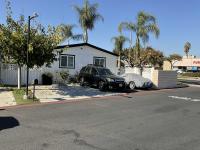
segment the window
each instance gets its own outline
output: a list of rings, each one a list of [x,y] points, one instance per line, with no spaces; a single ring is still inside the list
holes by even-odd
[[[106,67],[106,58],[104,57],[94,57],[94,65],[97,66]]]
[[[66,55],[62,54],[61,56],[60,54],[60,68],[64,68],[75,69],[75,56],[73,55]]]

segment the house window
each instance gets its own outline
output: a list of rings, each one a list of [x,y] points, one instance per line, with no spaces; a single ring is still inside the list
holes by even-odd
[[[60,68],[64,68],[75,69],[75,56],[73,55],[67,55],[64,54],[60,55]]]
[[[93,65],[94,64],[96,66],[106,67],[106,58],[104,57],[94,57]]]

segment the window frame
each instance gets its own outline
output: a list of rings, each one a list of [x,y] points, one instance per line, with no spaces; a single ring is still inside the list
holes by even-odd
[[[75,55],[65,54],[60,54],[59,57],[59,68],[64,68],[71,69],[75,69]],[[62,56],[67,57],[67,66],[61,66],[62,57],[64,57]],[[68,66],[68,57],[73,57],[73,67]]]
[[[104,59],[105,60],[103,68],[104,67],[106,67],[106,57],[98,57],[94,56],[93,59],[93,65],[95,65],[95,59]]]

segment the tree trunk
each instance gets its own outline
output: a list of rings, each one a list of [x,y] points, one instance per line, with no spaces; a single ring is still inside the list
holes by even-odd
[[[22,66],[18,65],[18,89],[21,89],[21,67]]]
[[[87,43],[88,43],[88,31],[89,30],[85,29],[84,34],[84,42]]]
[[[130,47],[128,56],[129,58],[128,57],[130,63],[131,59],[131,55],[132,43],[132,30],[130,33]]]
[[[119,49],[119,67],[121,70],[121,51]]]
[[[138,34],[137,37],[137,58],[140,59],[140,40]]]

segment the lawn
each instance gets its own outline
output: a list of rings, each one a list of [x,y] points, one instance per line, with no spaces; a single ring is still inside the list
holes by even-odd
[[[34,99],[32,99],[24,100],[23,97],[25,94],[25,89],[24,88],[22,89],[13,89],[13,94],[15,98],[17,104],[21,105],[24,104],[39,103],[39,100],[37,99],[32,100]],[[29,95],[33,94],[31,93],[33,92],[29,91]]]

